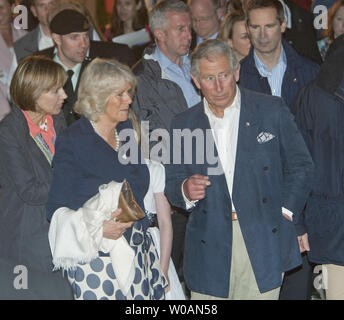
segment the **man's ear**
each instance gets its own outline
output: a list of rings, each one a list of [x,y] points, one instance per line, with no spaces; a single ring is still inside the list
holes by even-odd
[[[37,13],[36,9],[34,5],[31,5],[30,7],[31,13],[32,11],[33,16],[37,18]]]
[[[160,42],[163,42],[165,38],[165,32],[161,29],[157,29],[153,32],[155,39],[156,39]]]
[[[60,46],[61,44],[61,36],[55,33],[52,33],[51,36],[54,42],[57,46]]]
[[[196,77],[191,74],[191,77],[196,87],[200,90],[201,90],[201,87],[199,81]]]
[[[240,73],[240,68],[241,66],[239,62],[239,65],[235,73],[235,79],[237,83],[239,81]]]
[[[281,33],[284,33],[285,32],[287,23],[286,19],[285,18],[281,25]]]

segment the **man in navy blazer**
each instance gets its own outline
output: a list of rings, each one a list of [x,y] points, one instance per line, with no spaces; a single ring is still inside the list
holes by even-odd
[[[240,85],[245,88],[259,92],[281,97],[284,99],[289,108],[291,108],[300,90],[308,83],[314,79],[318,72],[319,66],[314,62],[298,54],[281,35],[287,30],[287,23],[282,5],[279,0],[251,0],[247,2],[246,10],[247,18],[247,26],[252,45],[249,55],[241,61],[240,76]],[[305,249],[302,255],[303,263],[301,267],[286,274],[284,280],[281,290],[280,300],[310,300],[312,283],[312,268],[308,260],[306,251],[309,251],[308,235],[303,222],[304,218],[300,217],[300,222],[296,227],[298,235],[304,244]],[[295,27],[294,21],[291,26]]]
[[[191,72],[193,80],[204,96],[203,101],[174,118],[171,131],[174,135],[171,145],[171,163],[166,166],[166,193],[171,203],[190,211],[185,240],[184,275],[192,299],[278,299],[283,273],[300,265],[301,261],[295,226],[309,193],[313,166],[308,150],[288,108],[282,99],[240,88],[235,84],[239,77],[239,66],[232,51],[225,42],[218,40],[206,40],[192,54]]]

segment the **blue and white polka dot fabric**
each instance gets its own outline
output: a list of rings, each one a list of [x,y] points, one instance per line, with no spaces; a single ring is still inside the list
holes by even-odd
[[[167,283],[160,268],[160,263],[156,249],[150,233],[143,234],[142,229],[137,229],[134,223],[132,235],[130,241],[130,245],[135,251],[135,278],[126,297],[125,297],[119,287],[112,265],[110,257],[99,257],[87,264],[79,264],[76,270],[69,270],[67,274],[69,280],[73,288],[75,299],[80,300],[158,300],[165,299],[164,287]]]

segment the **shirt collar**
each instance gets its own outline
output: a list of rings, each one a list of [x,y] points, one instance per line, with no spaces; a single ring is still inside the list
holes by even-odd
[[[259,72],[262,76],[266,76],[271,74],[272,71],[269,71],[269,70],[266,65],[262,62],[256,53],[254,49],[253,52],[253,53],[255,64]],[[277,66],[284,65],[286,66],[287,62],[286,55],[283,47],[281,44],[281,53],[279,59],[277,63],[273,68],[273,69],[277,67]]]
[[[38,134],[47,132],[52,128],[53,124],[53,120],[51,116],[52,115],[46,115],[46,121],[45,119],[46,126],[46,130],[43,129],[44,125],[43,126],[39,126],[32,122],[32,121],[25,111],[23,109],[22,111],[27,121],[27,123],[29,127],[30,134],[32,137],[36,137]]]
[[[80,71],[82,64],[83,63],[79,63],[77,64],[71,69],[64,65],[59,58],[57,52],[54,57],[54,61],[58,63],[63,67],[65,71],[72,70],[74,73],[74,75],[78,75]]]
[[[51,37],[47,36],[43,31],[40,23],[39,25],[39,40],[43,39],[42,38],[46,39],[50,39],[52,41]]]
[[[158,46],[157,46],[154,53],[153,52],[153,56],[159,63],[160,67],[164,70],[172,66],[173,67],[178,66],[179,68],[179,65],[178,65],[173,62],[160,50]],[[189,60],[188,55],[185,55],[181,57],[182,62],[182,66],[184,66],[185,63],[189,63]]]
[[[236,84],[236,94],[234,98],[233,103],[226,108],[225,108],[224,112],[224,116],[223,118],[219,118],[215,116],[213,112],[210,110],[208,102],[205,97],[204,99],[203,97],[204,111],[206,115],[207,115],[209,119],[217,119],[219,120],[224,119],[228,117],[229,112],[234,109],[240,111],[241,107],[241,94],[238,86]]]
[[[218,32],[215,32],[215,33],[206,39],[204,39],[200,37],[197,35],[197,44],[201,43],[202,41],[207,40],[216,39],[218,35]]]

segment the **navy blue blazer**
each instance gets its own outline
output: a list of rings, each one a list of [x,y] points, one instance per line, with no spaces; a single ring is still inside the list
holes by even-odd
[[[335,264],[344,266],[344,150],[343,146],[344,138],[343,124],[344,120],[344,102],[343,89],[339,89],[332,94],[324,90],[314,81],[302,90],[295,104],[296,120],[314,161],[316,174],[313,181],[311,194],[307,201],[305,212],[305,224],[311,249],[308,253],[309,260],[318,264]]]
[[[119,162],[118,155],[94,130],[91,124],[86,118],[82,118],[63,131],[56,141],[55,150],[55,155],[53,161],[53,175],[52,182],[46,207],[48,220],[50,220],[54,212],[61,207],[67,207],[71,209],[76,210],[82,206],[85,202],[97,193],[100,185],[108,183],[113,180],[119,182],[127,179],[133,191],[135,198],[140,206],[144,209],[143,200],[149,185],[149,172],[146,164],[130,164],[124,165]],[[117,128],[119,132],[123,129],[132,128],[130,122],[128,121],[118,124]],[[141,223],[145,229],[148,225],[148,219],[145,218],[135,223]],[[128,229],[124,235],[129,238],[131,229]],[[140,153],[138,149],[139,155],[140,160]]]
[[[303,139],[298,130],[291,114],[281,98],[269,96],[240,88],[241,94],[241,108],[232,199],[234,203],[247,249],[259,289],[264,292],[280,286],[282,273],[300,265],[301,261],[296,232],[294,224],[283,217],[281,208],[285,207],[294,213],[294,222],[298,219],[310,190],[311,178],[313,171],[313,164]],[[190,213],[186,231],[184,261],[184,276],[189,289],[201,293],[221,297],[228,297],[231,262],[232,234],[231,203],[225,177],[223,173],[216,175],[210,175],[211,186],[207,188],[205,198],[197,203]],[[186,150],[188,156],[192,155],[192,162],[167,165],[166,170],[167,179],[165,192],[173,205],[186,208],[181,191],[181,185],[184,180],[194,174],[209,175],[208,169],[215,166],[204,143],[204,150],[197,150],[194,142],[191,149]],[[201,103],[175,117],[171,130],[180,129],[202,130],[205,136],[205,131],[210,128],[208,117],[204,114],[204,107]],[[261,132],[273,134],[274,138],[260,145],[257,138]],[[172,146],[171,152],[181,152],[181,160],[184,156],[184,140],[182,139],[181,150]],[[206,163],[196,163],[195,155],[198,151],[198,157],[203,156]],[[213,156],[218,157],[215,144]]]

